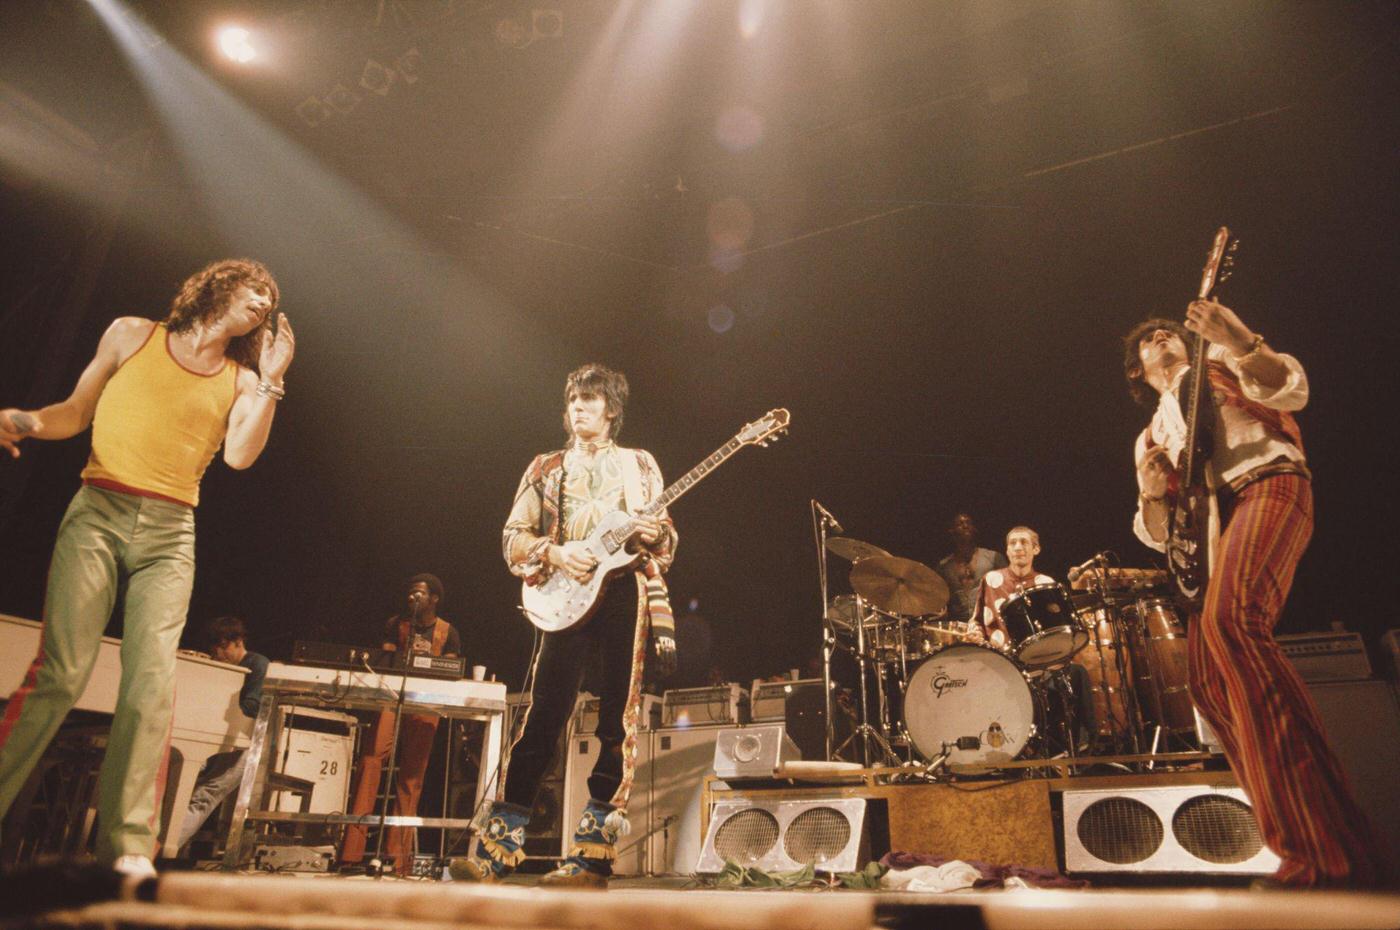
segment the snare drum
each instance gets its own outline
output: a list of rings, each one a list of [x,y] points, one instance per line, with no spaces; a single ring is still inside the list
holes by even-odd
[[[1080,626],[1068,593],[1061,585],[1052,583],[1031,586],[1005,600],[1000,607],[1001,618],[1009,633],[1012,649],[1018,660],[1031,669],[1049,668],[1063,663],[1085,646],[1089,639],[1088,633]]]
[[[911,624],[906,634],[906,643],[910,660],[926,658],[948,646],[962,643],[966,636],[964,624],[951,621],[920,620]]]
[[[904,699],[903,720],[915,748],[925,760],[933,760],[964,737],[976,737],[981,745],[976,749],[951,749],[948,756],[949,768],[970,764],[994,764],[1012,761],[1023,753],[1036,731],[1035,703],[1025,675],[1015,661],[991,647],[967,643],[946,647],[919,665],[910,677]]]

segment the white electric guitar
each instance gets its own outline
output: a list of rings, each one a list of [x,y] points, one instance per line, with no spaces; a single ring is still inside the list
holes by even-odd
[[[585,548],[597,561],[596,569],[582,582],[557,569],[541,585],[522,585],[522,607],[529,621],[544,632],[563,631],[582,624],[595,610],[604,587],[614,577],[633,569],[644,553],[627,548],[638,527],[635,516],[622,511],[614,511],[603,518],[585,542]],[[666,489],[657,499],[637,516],[655,517],[746,444],[764,446],[787,430],[790,418],[788,410],[779,408],[770,411],[761,418],[747,424],[728,442]]]

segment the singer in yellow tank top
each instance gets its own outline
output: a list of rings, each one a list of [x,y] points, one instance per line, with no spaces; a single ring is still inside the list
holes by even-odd
[[[162,323],[153,327],[144,345],[111,376],[97,403],[92,426],[92,451],[82,476],[86,483],[113,490],[166,499],[195,507],[201,478],[223,441],[234,400],[238,365],[227,358],[218,372],[208,375],[185,369],[170,352],[168,328]]]
[[[122,669],[109,740],[99,776],[97,857],[127,874],[153,874],[174,702],[176,653],[193,586],[195,554],[194,512],[201,477],[222,443],[224,460],[235,470],[250,467],[265,447],[295,343],[287,322],[273,327],[278,294],[272,275],[257,261],[232,260],[214,263],[184,281],[164,322],[124,316],[111,324],[69,398],[37,410],[0,409],[0,449],[17,456],[24,439],[65,440],[93,426],[92,451],[79,489],[63,518],[49,567],[40,651],[0,716],[0,817],[4,816],[92,673],[104,631],[119,596],[123,607]],[[168,836],[178,837],[184,805],[177,805]]]

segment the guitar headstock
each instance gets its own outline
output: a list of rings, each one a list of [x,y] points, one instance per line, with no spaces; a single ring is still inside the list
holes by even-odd
[[[1201,284],[1198,294],[1198,299],[1208,299],[1218,283],[1222,282],[1230,276],[1234,263],[1234,254],[1238,247],[1238,241],[1231,236],[1228,227],[1222,226],[1216,233],[1203,270]]]
[[[787,431],[790,420],[789,410],[783,408],[775,408],[757,420],[747,423],[738,433],[735,438],[742,444],[750,444],[766,446]]]

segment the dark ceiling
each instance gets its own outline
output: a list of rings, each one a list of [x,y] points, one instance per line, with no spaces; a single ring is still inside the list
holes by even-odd
[[[695,595],[714,628],[715,660],[737,680],[801,665],[819,648],[819,601],[808,499],[821,499],[857,537],[930,564],[947,550],[942,528],[955,509],[974,512],[989,546],[1017,522],[1041,530],[1041,569],[1056,575],[1100,548],[1141,566],[1153,559],[1132,537],[1131,440],[1146,418],[1122,387],[1118,336],[1144,315],[1184,313],[1214,227],[1228,222],[1244,240],[1240,271],[1222,298],[1309,370],[1315,397],[1301,420],[1317,479],[1319,524],[1282,627],[1302,631],[1340,620],[1374,640],[1394,625],[1395,499],[1382,403],[1395,392],[1398,18],[1393,3],[675,2],[148,2],[18,0],[0,6],[0,152],[7,247],[0,261],[0,402],[33,407],[64,395],[114,315],[159,315],[180,279],[211,258],[249,253],[275,270],[300,346],[268,452],[248,474],[213,466],[205,481],[193,622],[227,611],[245,615],[263,652],[285,657],[293,639],[368,640],[412,571],[439,573],[469,651],[518,685],[531,638],[499,554],[499,528],[529,456],[559,445],[562,376],[592,358],[625,369],[633,385],[624,441],[652,449],[669,477],[679,475],[765,409],[791,408],[792,437],[770,450],[746,450],[673,509],[683,539],[672,582],[678,608]],[[86,450],[80,440],[33,447],[0,472],[0,611],[37,617],[47,553]],[[231,21],[247,23],[269,57],[244,69],[217,58],[211,30]]]

